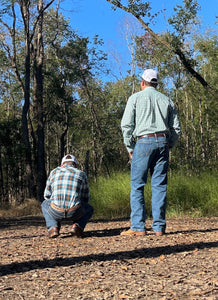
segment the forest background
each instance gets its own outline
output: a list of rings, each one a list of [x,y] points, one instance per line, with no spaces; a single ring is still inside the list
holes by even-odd
[[[182,128],[182,134],[177,146],[170,154],[170,176],[173,180],[168,192],[171,205],[175,207],[175,211],[198,211],[202,214],[217,214],[217,66],[217,35],[213,27],[202,33],[198,12],[200,8],[197,1],[184,0],[182,5],[175,5],[173,14],[167,21],[167,32],[154,32],[150,25],[162,11],[151,14],[151,3],[139,0],[131,1],[106,0],[113,10],[121,9],[134,17],[135,23],[131,25],[127,22],[123,29],[125,33],[131,60],[125,77],[121,76],[109,81],[104,80],[114,71],[108,68],[107,61],[108,54],[102,50],[104,42],[97,34],[93,38],[81,36],[73,27],[61,11],[62,1],[28,0],[22,1],[2,0],[0,6],[0,128],[0,205],[7,208],[24,203],[28,199],[36,199],[38,203],[42,202],[44,189],[49,172],[58,165],[65,154],[72,153],[78,158],[81,167],[87,174],[89,179],[93,204],[102,214],[111,209],[111,216],[129,213],[129,174],[128,155],[124,146],[120,126],[122,115],[129,96],[139,90],[140,74],[144,68],[157,68],[160,75],[160,82],[158,89],[169,96],[177,107]],[[136,34],[134,29],[137,25],[141,27],[140,35]],[[198,210],[203,205],[204,209]]]

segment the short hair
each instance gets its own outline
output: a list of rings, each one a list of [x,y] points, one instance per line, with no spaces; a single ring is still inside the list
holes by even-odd
[[[64,158],[67,159],[72,159],[71,155],[68,155]]]
[[[158,84],[156,79],[152,79],[152,82],[148,82],[143,79],[146,85],[148,86],[152,86],[152,87],[156,88]],[[156,81],[156,82],[155,83],[155,81]]]
[[[74,166],[75,168],[77,166],[76,162],[70,161],[66,161],[62,164],[70,164]],[[67,159],[71,159],[72,158],[71,155],[68,155],[64,158]]]

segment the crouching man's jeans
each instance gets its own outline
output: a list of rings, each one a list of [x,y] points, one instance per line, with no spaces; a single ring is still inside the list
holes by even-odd
[[[164,232],[166,227],[166,222],[165,217],[166,209],[167,177],[167,173],[169,161],[169,151],[166,137],[145,137],[138,140],[135,147],[133,154],[131,166],[131,193],[130,197],[131,213],[131,229],[135,231],[145,231],[145,224],[146,216],[144,196],[144,187],[147,182],[148,169],[150,169],[151,177],[152,199],[151,201],[152,205],[152,210],[153,222],[152,227],[155,232]]]
[[[82,229],[84,229],[88,221],[91,217],[93,214],[93,207],[88,203],[84,202],[83,201],[81,206],[77,209],[66,214],[63,212],[58,211],[54,209],[54,208],[50,206],[50,201],[48,200],[44,200],[41,205],[43,215],[45,219],[47,229],[49,230],[54,227],[56,227],[60,228],[60,221],[65,218],[71,218],[73,224],[74,223],[76,222]]]

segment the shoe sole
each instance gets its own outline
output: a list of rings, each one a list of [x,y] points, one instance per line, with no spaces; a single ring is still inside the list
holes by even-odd
[[[125,236],[144,236],[147,234],[145,232],[133,233],[124,233],[126,232],[122,233],[122,231],[120,235]]]
[[[55,234],[48,237],[52,239],[53,238],[55,238],[59,236],[59,235],[60,234]]]

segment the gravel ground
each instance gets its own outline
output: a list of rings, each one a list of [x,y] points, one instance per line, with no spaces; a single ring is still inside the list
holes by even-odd
[[[25,299],[81,299],[85,300],[94,299],[125,299],[174,300],[197,299],[218,300],[218,254],[218,218],[179,218],[167,220],[167,232],[165,236],[156,237],[150,229],[145,237],[136,237],[120,236],[121,231],[130,227],[129,220],[91,221],[86,227],[84,239],[73,238],[69,233],[70,221],[63,222],[60,236],[55,239],[48,239],[47,232],[43,218],[39,217],[28,217],[12,219],[0,219],[0,228],[1,232],[0,241],[0,299],[8,300]],[[148,227],[151,227],[151,220],[148,220]]]

